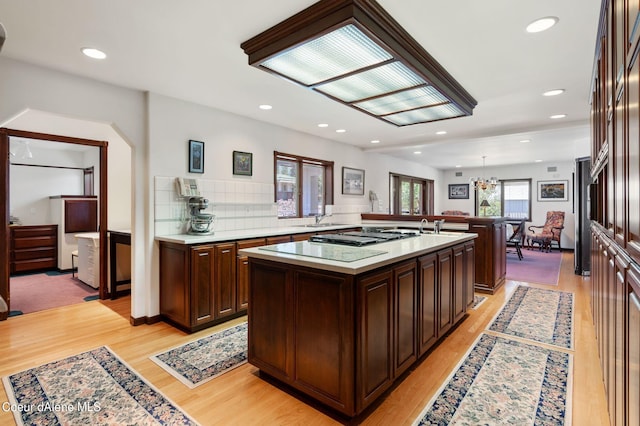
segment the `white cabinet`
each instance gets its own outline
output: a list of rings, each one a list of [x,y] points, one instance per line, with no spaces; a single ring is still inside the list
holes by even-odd
[[[78,242],[78,278],[86,284],[94,288],[99,288],[100,281],[99,272],[100,259],[99,258],[99,233],[85,233],[81,234],[74,234]]]

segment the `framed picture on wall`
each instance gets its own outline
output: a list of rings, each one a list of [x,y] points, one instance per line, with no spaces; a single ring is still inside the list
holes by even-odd
[[[355,169],[346,167],[342,167],[342,194],[353,195],[364,195],[364,175],[365,171],[360,169]]]
[[[448,195],[449,193],[448,199],[469,199],[469,184],[449,184],[448,187],[449,188]]]
[[[568,201],[569,197],[568,190],[568,180],[559,180],[555,181],[537,181],[538,189],[538,201]]]
[[[233,175],[241,175],[252,176],[252,153],[233,151]]]
[[[204,173],[204,142],[192,140],[189,140],[189,173]]]

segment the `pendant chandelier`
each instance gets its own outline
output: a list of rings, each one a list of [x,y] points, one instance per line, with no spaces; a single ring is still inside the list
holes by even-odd
[[[482,172],[483,177],[474,177],[470,179],[470,183],[473,185],[473,189],[476,190],[480,189],[485,190],[489,189],[492,190],[497,186],[498,180],[496,177],[490,177],[489,179],[485,179],[484,176],[485,164],[485,160],[486,156],[483,156],[483,174]]]

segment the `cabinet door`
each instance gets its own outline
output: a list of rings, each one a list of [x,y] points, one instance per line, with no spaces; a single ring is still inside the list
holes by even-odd
[[[393,382],[393,365],[392,326],[393,316],[392,270],[386,270],[381,272],[361,278],[358,283],[358,299],[359,315],[358,346],[357,353],[359,370],[357,374],[357,408],[366,406],[379,397]]]
[[[216,319],[234,314],[237,310],[236,303],[236,254],[235,243],[226,243],[224,244],[218,244],[214,246],[215,254],[215,281],[214,279]]]
[[[463,318],[466,312],[466,305],[464,290],[465,285],[464,278],[464,266],[465,268],[464,259],[464,245],[460,245],[453,248],[452,281],[452,286],[453,296],[452,300],[453,318],[453,325]]]
[[[394,377],[397,377],[416,361],[417,357],[417,304],[418,300],[417,291],[417,279],[416,262],[413,260],[402,265],[395,267],[393,272],[394,278],[394,362]]]
[[[438,338],[437,315],[437,254],[429,254],[418,259],[419,277],[419,326],[418,330],[419,342],[419,356],[422,356],[427,350],[431,348]]]
[[[627,275],[627,289],[629,293],[628,306],[628,339],[627,370],[626,374],[628,378],[627,387],[627,401],[626,425],[636,425],[640,424],[640,271],[632,267]]]
[[[464,248],[465,252],[464,257],[464,296],[466,303],[467,311],[473,306],[475,294],[474,288],[475,286],[475,245],[472,240],[471,242],[465,243]]]
[[[213,286],[214,278],[213,274],[214,268],[214,250],[213,246],[207,245],[205,246],[196,246],[191,249],[191,293],[190,297],[191,307],[191,325],[194,326],[205,324],[214,320],[215,316],[214,297],[214,290]]]
[[[249,297],[249,264],[248,257],[239,254],[237,258],[237,272],[236,279],[237,287],[236,291],[237,293],[236,302],[237,310],[239,311],[247,309]],[[237,251],[242,249],[256,247],[265,245],[266,241],[264,237],[256,239],[238,241],[236,244]]]
[[[453,297],[452,285],[453,287],[452,270],[452,249],[447,249],[437,252],[438,290],[438,336],[441,336],[451,328],[453,323],[453,313],[452,309]]]
[[[246,256],[238,256],[237,261],[237,292],[236,305],[238,311],[245,310],[247,309],[248,305],[249,292],[248,288],[249,284],[249,258]]]

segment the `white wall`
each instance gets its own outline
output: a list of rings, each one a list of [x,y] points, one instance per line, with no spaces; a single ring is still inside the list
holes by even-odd
[[[84,155],[79,152],[71,152],[66,155],[60,152],[29,146],[34,158],[23,158],[15,157],[11,159],[10,174],[10,198],[9,203],[10,215],[18,218],[23,225],[51,224],[50,203],[49,197],[56,195],[83,195],[83,180]],[[79,168],[74,170],[58,168],[25,166],[13,163],[27,164],[50,165]]]
[[[532,214],[531,221],[526,225],[544,225],[547,211],[556,210],[565,212],[565,227],[561,235],[561,243],[563,248],[571,249],[575,248],[575,217],[573,211],[573,175],[575,168],[575,162],[541,162],[543,163],[524,164],[500,167],[490,167],[474,169],[458,169],[445,171],[440,182],[442,194],[441,210],[462,210],[474,215],[474,204],[475,200],[472,188],[469,199],[448,199],[448,184],[469,183],[470,177],[483,177],[487,178],[494,176],[500,179],[532,179]],[[538,201],[537,190],[539,181],[554,181],[557,180],[568,180],[568,201]],[[547,167],[556,167],[557,171],[549,172]],[[455,176],[456,172],[463,172],[461,177]]]

